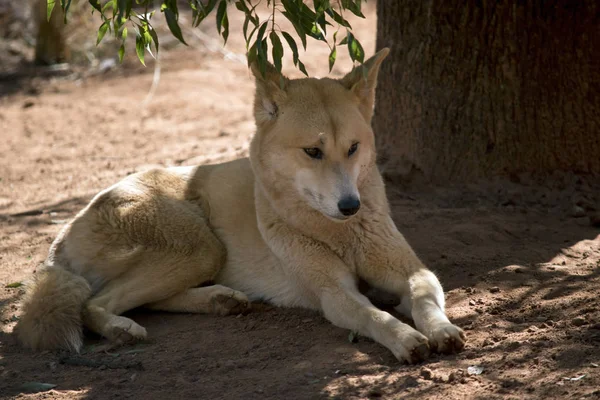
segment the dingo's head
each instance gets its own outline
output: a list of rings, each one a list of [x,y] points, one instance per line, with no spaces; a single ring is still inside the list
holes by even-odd
[[[269,64],[264,78],[255,64],[251,66],[256,79],[256,93],[254,105],[257,132],[252,142],[250,156],[256,177],[271,200],[287,206],[297,206],[299,200],[332,220],[341,221],[349,219],[360,210],[361,187],[375,163],[374,136],[371,127],[371,122],[378,71],[381,63],[390,51],[386,48],[380,51],[361,66],[354,69],[340,80],[311,78],[290,80],[279,73]]]

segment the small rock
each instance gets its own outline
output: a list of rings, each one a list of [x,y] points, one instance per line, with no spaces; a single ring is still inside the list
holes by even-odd
[[[470,299],[468,304],[471,306],[475,306],[476,304],[476,302],[472,299]]]
[[[489,289],[491,293],[496,293],[500,292],[500,288],[498,287],[493,287]]]
[[[586,322],[585,318],[581,317],[576,317],[572,319],[571,322],[574,326],[581,326],[585,324]]]
[[[460,379],[464,377],[464,370],[460,369],[459,370],[451,372],[448,377],[448,383],[460,381]]]
[[[28,100],[23,103],[22,108],[29,108],[33,106],[34,106],[34,102],[30,100]]]
[[[483,343],[482,346],[483,347],[491,346],[495,344],[495,342],[490,338],[486,338]]]
[[[431,369],[427,368],[422,368],[420,372],[421,377],[426,380],[433,380],[433,373]]]
[[[570,215],[575,218],[580,218],[585,216],[586,214],[585,209],[577,205],[575,205],[571,210],[571,211]]]

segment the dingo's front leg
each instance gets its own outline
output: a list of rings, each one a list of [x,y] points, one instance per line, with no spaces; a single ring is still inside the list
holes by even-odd
[[[355,274],[342,260],[323,244],[293,231],[283,224],[272,224],[263,234],[267,236],[272,249],[282,261],[282,265],[293,284],[302,289],[303,301],[307,299],[323,312],[324,316],[336,326],[356,331],[362,335],[370,337],[390,350],[400,360],[412,363],[422,360],[428,356],[429,352],[428,340],[425,336],[408,325],[403,323],[390,314],[377,308],[363,295],[358,291]]]
[[[370,237],[365,250],[366,259],[364,266],[359,267],[359,275],[374,287],[393,293],[401,297],[401,303],[396,309],[403,314],[413,319],[418,330],[426,336],[432,349],[440,352],[451,353],[462,349],[466,340],[464,332],[450,322],[445,313],[444,293],[437,277],[423,265],[397,228],[390,219],[387,225],[377,232],[376,236]]]
[[[399,360],[414,363],[423,360],[428,357],[429,353],[428,339],[422,334],[408,325],[400,321],[390,314],[377,308],[363,295],[358,291],[355,278],[341,261],[333,255],[329,257],[324,256],[320,257],[322,264],[328,271],[327,276],[321,275],[319,282],[311,279],[308,282],[319,297],[321,309],[327,319],[337,326],[356,331],[362,335],[370,337],[390,350]]]

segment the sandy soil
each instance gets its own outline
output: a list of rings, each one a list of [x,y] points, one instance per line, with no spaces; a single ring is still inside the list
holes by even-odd
[[[419,366],[400,365],[385,348],[363,337],[351,344],[346,330],[336,328],[314,312],[255,305],[248,315],[227,317],[135,311],[129,314],[148,329],[151,339],[146,343],[102,352],[103,340],[90,336],[80,358],[60,353],[32,353],[19,348],[11,333],[19,314],[18,302],[23,289],[10,284],[24,281],[36,271],[57,232],[96,192],[133,172],[155,165],[165,166],[210,163],[246,155],[253,128],[251,109],[253,83],[244,65],[230,56],[225,58],[206,36],[192,41],[191,48],[176,46],[162,54],[160,85],[145,104],[154,74],[153,63],[144,69],[131,61],[107,74],[77,72],[62,78],[34,78],[24,73],[0,82],[0,398],[42,399],[173,398],[229,399],[398,398],[431,399],[533,399],[600,398],[600,230],[598,226],[599,182],[566,174],[540,184],[523,175],[516,181],[452,187],[415,187],[391,182],[388,186],[394,219],[416,251],[439,276],[447,291],[448,315],[468,332],[468,346],[459,355],[435,356]],[[305,59],[311,73],[325,75],[328,49],[314,44]],[[356,32],[369,54],[374,48],[374,13],[370,8],[367,21],[357,23]],[[57,385],[47,392],[22,394],[25,382],[42,382]],[[227,51],[244,54],[239,34],[234,31]],[[351,64],[345,56],[332,74],[338,76]],[[482,374],[471,374],[473,366],[483,368]],[[286,70],[298,75],[287,63]]]

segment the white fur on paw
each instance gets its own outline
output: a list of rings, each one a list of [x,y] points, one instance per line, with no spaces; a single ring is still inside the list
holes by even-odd
[[[147,330],[127,317],[115,316],[110,321],[105,329],[107,338],[114,342],[122,344],[146,339],[147,335]]]
[[[434,328],[429,335],[429,341],[432,349],[442,353],[454,353],[460,351],[464,346],[466,341],[466,337],[462,329],[450,323],[443,323]]]
[[[402,350],[400,354],[393,353],[399,360],[408,362],[410,364],[418,363],[428,358],[430,353],[428,339],[418,331],[415,330],[405,335],[401,338]]]
[[[384,335],[379,337],[381,343],[386,345],[398,360],[411,364],[420,362],[428,358],[430,351],[427,337],[416,330],[407,325],[398,323],[399,326],[393,328]]]

